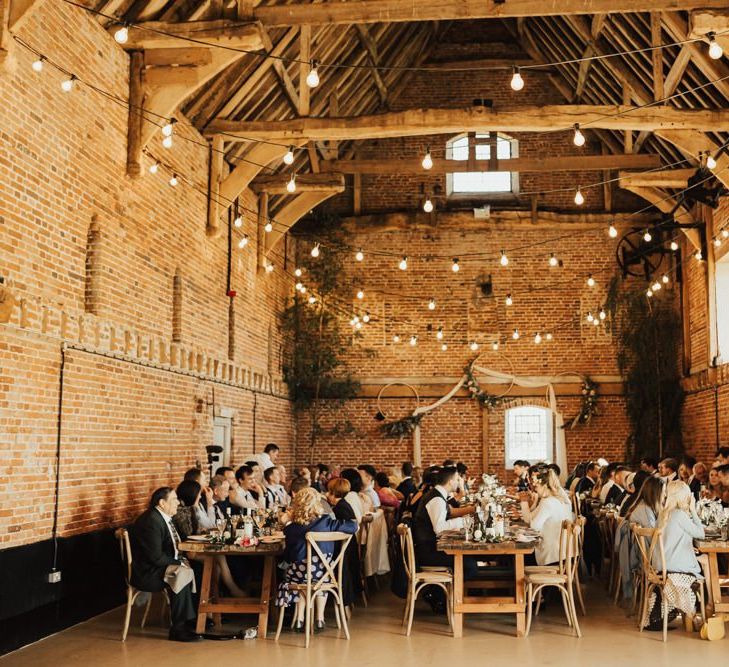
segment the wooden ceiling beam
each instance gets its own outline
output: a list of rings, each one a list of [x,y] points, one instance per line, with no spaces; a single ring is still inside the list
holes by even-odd
[[[688,179],[696,173],[696,168],[683,168],[643,173],[639,173],[623,171],[619,171],[619,186],[624,189],[628,189],[632,187],[654,187],[683,189],[687,187]]]
[[[337,193],[338,192],[332,191],[327,192],[307,192],[299,194],[294,197],[275,213],[276,224],[273,230],[268,236],[268,243],[266,253],[267,258],[274,251],[290,228],[317,206]]]
[[[378,69],[380,57],[379,56],[376,42],[372,38],[367,27],[361,24],[354,25],[360,41],[368,56],[371,65],[370,74],[378,91],[381,103],[383,107],[388,108],[388,91],[386,86]]]
[[[326,174],[300,174],[295,177],[296,193],[310,192],[315,193],[329,193],[336,194],[345,191],[345,181],[343,174],[328,173]],[[290,179],[289,174],[281,173],[265,176],[258,176],[249,186],[256,192],[266,192],[271,195],[291,195],[286,189]]]
[[[34,7],[38,5],[41,0],[0,0],[0,67],[6,66],[10,59],[8,58],[12,45],[11,33],[20,30],[25,22],[30,16]]]
[[[158,22],[145,22],[129,26],[128,41],[122,46],[126,51],[157,48],[179,48],[185,44],[190,44],[189,40],[194,39],[196,47],[223,47],[240,48],[253,51],[262,50],[261,25],[255,22],[244,22],[221,20],[212,21],[196,21],[176,23]],[[118,27],[113,25],[107,29],[114,33]]]

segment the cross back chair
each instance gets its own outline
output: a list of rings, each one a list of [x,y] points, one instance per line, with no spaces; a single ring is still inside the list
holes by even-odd
[[[344,629],[346,640],[350,637],[342,594],[342,588],[344,557],[352,536],[342,532],[307,532],[306,537],[306,582],[301,584],[288,584],[292,590],[296,590],[305,595],[305,619],[304,623],[305,637],[305,648],[309,646],[314,616],[313,612],[314,601],[317,595],[325,593],[331,594],[334,601],[335,616],[338,629]],[[319,547],[319,542],[341,542],[339,553],[330,562]],[[312,581],[313,563],[313,558],[316,554],[324,571],[321,578],[317,581]],[[281,606],[275,640],[278,641],[282,629],[285,607]]]
[[[409,526],[401,523],[397,528],[397,534],[399,535],[404,567],[408,580],[408,588],[402,625],[406,626],[405,635],[410,636],[415,604],[419,594],[425,586],[432,585],[440,587],[445,593],[447,602],[448,618],[451,629],[453,628],[453,575],[448,567],[426,567],[421,572],[417,570],[412,532]]]
[[[117,528],[114,534],[116,538],[119,542],[121,557],[125,567],[125,579],[127,600],[125,613],[125,617],[121,640],[125,641],[127,636],[131,617],[131,611],[135,601],[141,593],[147,593],[149,597],[145,607],[141,623],[141,628],[144,628],[150,611],[153,595],[149,592],[134,587],[131,583],[132,565],[133,558],[128,530],[125,528]],[[162,619],[169,605],[169,602],[166,591],[163,591],[165,603],[162,608]]]

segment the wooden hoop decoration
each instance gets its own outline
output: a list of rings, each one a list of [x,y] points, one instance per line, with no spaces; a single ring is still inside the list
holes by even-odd
[[[393,386],[404,386],[411,390],[416,401],[416,408],[420,406],[420,398],[416,388],[408,383],[400,382],[392,382],[383,386],[378,393],[377,398],[377,406],[379,414],[383,416],[385,420],[389,418],[387,416],[382,408],[381,401],[382,396],[386,389]]]
[[[510,382],[506,390],[501,394],[493,395],[493,398],[502,398],[508,395],[514,386],[515,382],[514,366],[510,359],[500,352],[491,352],[494,354],[504,360],[509,365],[509,374],[511,378]],[[474,366],[481,357],[482,353],[479,354],[470,364],[471,372],[475,377]]]

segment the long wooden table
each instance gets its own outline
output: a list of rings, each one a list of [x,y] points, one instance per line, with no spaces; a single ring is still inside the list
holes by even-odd
[[[237,614],[258,614],[258,637],[266,638],[271,593],[275,582],[275,567],[276,557],[284,552],[285,543],[283,537],[274,542],[264,543],[251,547],[213,544],[205,542],[190,541],[182,542],[179,546],[180,550],[197,554],[203,562],[203,569],[196,629],[197,633],[203,633],[205,629],[207,613],[213,613],[216,624],[220,625],[220,613]],[[217,577],[213,575],[216,569],[215,556],[256,556],[264,558],[264,565],[260,598],[218,597]]]
[[[729,580],[729,573],[719,574],[718,554],[729,554],[729,542],[720,540],[695,540],[694,545],[699,552],[707,555],[709,562],[709,581],[708,583],[710,598],[707,605],[713,609],[713,613],[725,612],[729,612],[729,595],[722,596],[722,592],[720,584],[721,579]]]
[[[465,541],[463,534],[444,533],[438,540],[438,549],[454,557],[454,616],[453,633],[454,637],[463,637],[463,614],[483,613],[516,614],[516,637],[524,637],[526,622],[526,612],[524,562],[525,555],[533,553],[536,543],[526,543],[514,541],[507,541],[496,543]],[[514,565],[513,596],[466,596],[465,592],[468,582],[464,581],[463,556],[484,556],[493,557],[501,555],[514,556]]]

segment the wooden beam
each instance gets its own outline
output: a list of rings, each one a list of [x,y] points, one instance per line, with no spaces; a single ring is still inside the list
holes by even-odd
[[[141,160],[143,147],[142,134],[144,119],[141,110],[145,104],[143,79],[144,67],[144,53],[140,51],[131,51],[130,57],[128,129],[127,142],[127,174],[132,178],[137,178],[141,176]]]
[[[667,191],[656,187],[649,187],[632,186],[623,188],[646,200],[659,210],[665,213],[671,213],[676,207],[677,202]],[[700,237],[697,229],[685,229],[684,232],[691,243],[696,247],[700,247]],[[679,217],[679,222],[684,223],[694,222],[693,214],[680,206],[676,214]]]
[[[264,261],[269,245],[269,237],[271,233],[264,231],[269,218],[269,211],[268,207],[269,199],[268,193],[263,192],[259,194],[258,201],[257,230],[257,271],[260,273],[264,268]]]
[[[673,95],[677,88],[685,72],[686,68],[691,60],[692,54],[691,50],[686,44],[681,48],[664,80],[664,97],[669,97]]]
[[[661,26],[660,13],[654,11],[650,13],[651,35],[651,46],[653,47],[652,56],[653,78],[654,101],[662,100],[664,96],[663,49],[660,48],[662,44]]]
[[[220,192],[224,162],[224,143],[222,135],[216,135],[211,141],[209,156],[208,203],[208,214],[207,219],[206,232],[209,237],[215,237],[219,235],[220,229],[220,220],[221,210],[227,210],[228,206],[220,198]]]
[[[350,140],[485,131],[535,132],[545,130],[569,129],[576,123],[595,129],[658,131],[690,129],[708,132],[729,131],[729,109],[679,109],[671,107],[638,108],[626,105],[545,105],[541,106],[490,108],[484,107],[415,109],[347,118],[303,118],[280,121],[276,120],[232,121],[219,119],[212,121],[206,129],[207,134],[226,133],[229,140],[325,140],[329,139]]]
[[[315,142],[307,142],[307,150],[312,172],[317,174],[321,171],[320,166],[320,162]]]
[[[541,172],[564,171],[585,171],[613,169],[651,169],[660,167],[661,161],[660,156],[653,154],[613,155],[564,156],[539,158],[517,158],[493,162],[489,160],[475,160],[472,165],[465,161],[449,160],[434,157],[432,169],[427,174],[455,173],[472,171],[495,172]],[[339,172],[349,174],[425,174],[420,157],[409,159],[365,159],[320,161],[320,167],[323,172]]]
[[[212,56],[209,48],[205,47],[200,48],[186,47],[180,48],[169,48],[155,49],[151,50],[145,54],[145,65],[154,67],[158,66],[162,67],[175,65],[180,66],[198,66],[211,64]]]
[[[542,63],[528,56],[516,56],[510,59],[497,58],[447,59],[440,59],[436,62],[427,62],[421,66],[422,69],[436,71],[490,70],[501,68],[505,70],[511,69],[513,66],[524,67],[537,65],[541,65]],[[542,67],[529,74],[535,74],[541,72],[553,72],[553,68],[547,68]]]
[[[344,176],[340,174],[300,174],[296,176],[296,193],[308,192],[337,194],[343,192],[345,188]],[[251,183],[251,189],[257,192],[266,192],[270,195],[288,195],[287,186],[291,177],[285,173],[264,176],[260,176]]]
[[[441,0],[361,0],[349,3],[341,0],[325,3],[303,3],[257,6],[249,15],[267,26],[313,25],[406,22],[512,18],[523,17],[635,12],[646,12],[654,10],[680,11],[701,8],[726,8],[725,0],[563,0],[546,2],[542,0]]]
[[[130,26],[128,30],[128,40],[122,47],[127,50],[162,48],[178,48],[191,43],[187,40],[193,39],[197,42],[196,46],[201,46],[200,42],[204,42],[206,46],[242,48],[253,51],[263,49],[260,24],[253,22],[242,23],[238,21],[216,20],[212,21],[194,21],[177,23],[157,22],[145,22]],[[118,25],[113,25],[108,28],[113,33],[118,29]]]
[[[626,189],[632,187],[655,187],[683,189],[687,187],[688,179],[696,173],[696,168],[686,168],[682,169],[673,169],[643,173],[639,173],[619,171],[619,187]]]
[[[294,226],[297,222],[322,202],[335,195],[337,192],[306,192],[298,195],[280,209],[276,215],[276,224],[272,232],[268,234],[269,240],[267,253],[269,254],[276,248],[290,228]]]
[[[34,6],[38,4],[41,0],[0,0],[0,67],[9,67],[10,58],[8,58],[12,45],[11,34],[20,30],[25,22],[30,16]]]
[[[276,73],[290,103],[294,112],[298,114],[301,103],[300,98],[297,92],[296,87],[287,70],[285,62],[278,58],[273,58],[272,61],[273,68]],[[267,31],[263,29],[262,34],[264,46],[267,53],[271,53],[275,48]]]
[[[307,84],[306,79],[310,72],[311,46],[311,26],[307,25],[302,25],[300,31],[300,52],[299,57],[300,61],[299,68],[299,97],[298,116],[308,116],[310,113],[310,94],[311,90]]]
[[[367,53],[371,66],[370,73],[377,89],[382,107],[388,107],[388,90],[377,67],[379,66],[379,57],[377,45],[371,36],[366,26],[361,24],[358,24],[354,26],[362,45]]]
[[[702,132],[687,130],[677,131],[673,130],[662,130],[655,133],[660,137],[674,144],[686,154],[694,156],[697,162],[700,154],[707,151],[714,153],[718,150],[719,146],[708,136]],[[715,155],[717,166],[714,170],[716,177],[724,186],[729,188],[729,157],[723,152],[719,155]]]

